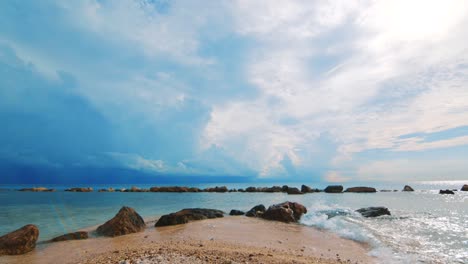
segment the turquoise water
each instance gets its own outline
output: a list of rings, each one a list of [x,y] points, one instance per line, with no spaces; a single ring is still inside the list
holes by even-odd
[[[71,186],[46,186],[59,190],[52,193],[17,192],[12,190],[30,186],[6,185],[0,186],[0,233],[1,236],[26,224],[37,224],[40,229],[40,240],[46,240],[61,234],[100,224],[113,217],[123,204],[134,208],[144,217],[149,218],[191,207],[200,207],[220,209],[228,212],[232,209],[248,210],[255,205],[262,203],[266,206],[288,200],[302,203],[310,210],[301,220],[302,224],[329,230],[346,238],[369,243],[372,247],[370,254],[378,257],[384,263],[468,263],[468,192],[458,192],[454,195],[438,195],[438,189],[459,189],[464,182],[421,182],[409,184],[417,190],[411,193],[403,192],[380,192],[372,194],[355,194],[351,193],[337,194],[316,193],[294,196],[281,193],[100,193],[96,192],[86,193],[73,193],[60,191]],[[358,208],[369,206],[387,206],[393,216],[368,219],[363,218],[354,212]],[[363,185],[372,186],[378,189],[401,189],[404,184],[396,183],[347,183],[345,187]],[[271,186],[275,183],[258,185],[250,184],[227,184],[228,188],[244,188],[248,186]],[[95,190],[106,187],[128,188],[132,185],[120,186],[105,185],[107,186],[92,186]],[[326,185],[309,184],[309,186],[322,188]],[[148,188],[152,185],[135,185],[142,188]],[[215,183],[196,187],[216,186]],[[300,183],[287,185],[300,187]],[[329,219],[328,215],[337,215]]]

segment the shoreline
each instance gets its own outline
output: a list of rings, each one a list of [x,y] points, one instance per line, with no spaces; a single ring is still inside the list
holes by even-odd
[[[90,239],[38,244],[35,250],[24,255],[0,257],[0,263],[118,263],[132,259],[127,263],[137,263],[137,259],[148,261],[143,263],[270,263],[372,263],[376,260],[368,255],[371,246],[362,243],[342,238],[330,232],[298,224],[288,224],[260,219],[237,216],[227,216],[223,218],[202,220],[179,225],[154,228],[155,217],[145,218],[146,229],[142,232],[112,238],[91,236]],[[93,231],[94,227],[83,228]]]

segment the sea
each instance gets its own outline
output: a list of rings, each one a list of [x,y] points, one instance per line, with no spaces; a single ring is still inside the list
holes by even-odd
[[[454,195],[439,195],[439,189],[460,189],[467,181],[435,181],[396,183],[392,182],[345,183],[343,187],[364,186],[374,187],[378,190],[398,190],[394,192],[328,194],[323,192],[300,195],[288,195],[284,193],[145,193],[95,192],[99,189],[111,187],[115,189],[128,188],[134,185],[88,185],[84,186],[40,185],[56,189],[56,192],[20,192],[15,190],[34,186],[28,185],[0,185],[0,236],[17,229],[27,224],[36,224],[40,230],[40,241],[45,241],[62,234],[98,225],[113,217],[122,206],[131,206],[146,219],[153,218],[185,208],[209,208],[218,209],[228,212],[232,209],[247,210],[260,203],[267,206],[285,201],[299,202],[307,207],[308,213],[302,217],[300,224],[336,233],[341,237],[369,244],[371,249],[369,254],[376,257],[379,263],[468,263],[468,192],[456,191]],[[301,187],[301,183],[219,184],[188,185],[201,188],[219,186],[226,186],[230,189],[234,188],[282,186]],[[386,206],[391,212],[391,216],[383,216],[375,218],[365,218],[355,211],[361,207]],[[88,193],[75,193],[62,191],[70,187],[92,187],[96,191]],[[323,189],[328,184],[304,182],[310,187]],[[414,192],[401,192],[406,183],[414,188]],[[164,185],[153,184],[145,185],[133,184],[141,189]]]

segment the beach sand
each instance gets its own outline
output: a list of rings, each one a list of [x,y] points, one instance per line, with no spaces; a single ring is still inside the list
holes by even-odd
[[[143,232],[113,238],[97,237],[84,240],[41,244],[33,251],[24,255],[16,256],[0,256],[0,263],[8,263],[12,264],[21,263],[372,263],[376,261],[367,254],[369,249],[367,245],[344,239],[328,232],[296,224],[289,224],[239,216],[197,221],[182,225],[154,228],[154,222],[149,220],[147,229]]]

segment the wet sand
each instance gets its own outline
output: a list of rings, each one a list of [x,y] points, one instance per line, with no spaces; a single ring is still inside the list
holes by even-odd
[[[153,228],[154,222],[149,220],[147,229],[143,232],[112,238],[98,237],[85,240],[41,244],[33,251],[24,255],[16,256],[0,256],[0,263],[160,263],[372,263],[376,260],[367,255],[369,249],[367,245],[340,238],[331,233],[296,224],[287,224],[240,216],[214,219],[193,222],[183,225]]]

